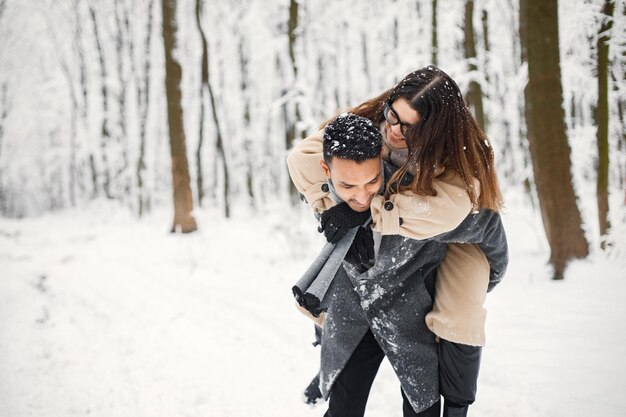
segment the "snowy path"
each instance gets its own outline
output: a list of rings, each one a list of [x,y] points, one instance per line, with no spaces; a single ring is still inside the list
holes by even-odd
[[[289,289],[321,244],[305,211],[212,224],[208,215],[200,216],[200,234],[173,237],[165,232],[169,218],[164,212],[137,223],[121,211],[111,217],[110,211],[91,209],[88,214],[75,212],[22,221],[0,220],[0,417],[85,415],[102,417],[243,416],[322,416],[325,406],[312,408],[301,403],[301,392],[318,368],[318,350],[311,347],[312,327],[294,308]],[[512,212],[507,221],[512,245],[513,257],[506,282],[489,297],[488,345],[485,349],[477,402],[472,414],[486,416],[623,416],[626,412],[620,396],[626,391],[626,360],[622,354],[626,341],[623,263],[600,260],[573,264],[571,279],[558,283],[547,280],[543,251],[531,248],[534,237]],[[399,383],[386,363],[373,386],[367,416],[378,417],[400,415]]]

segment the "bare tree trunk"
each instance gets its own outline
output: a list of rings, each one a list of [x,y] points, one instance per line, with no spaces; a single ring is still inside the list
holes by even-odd
[[[520,65],[527,63],[527,43],[526,39],[527,17],[527,0],[520,0],[519,7],[520,12],[519,21],[519,39],[515,35],[513,38],[513,44],[519,46],[519,61]],[[538,204],[533,193],[533,179],[529,176],[524,178],[523,184],[525,192],[533,208],[536,208]],[[527,137],[525,113],[525,101],[520,99],[519,106],[520,123],[518,133],[520,138]],[[527,168],[532,162],[529,149],[527,149],[528,143],[524,148],[524,168]],[[511,9],[512,7],[513,9],[515,0],[509,0]],[[519,67],[515,69],[519,71]]]
[[[365,30],[362,30],[361,33],[362,59],[363,57],[363,72],[364,72],[367,84],[367,91],[372,91],[372,77],[369,64],[369,56],[367,42],[367,35]]]
[[[110,170],[107,152],[108,143],[111,137],[109,129],[109,107],[107,81],[107,72],[104,55],[100,38],[99,29],[95,10],[90,3],[89,9],[94,31],[94,37],[98,54],[100,68],[102,101],[102,109],[103,113],[100,139],[100,143],[102,163],[103,185],[104,191],[107,198],[113,198],[111,190],[111,185]],[[92,167],[96,165],[92,163]]]
[[[248,63],[244,46],[245,40],[243,33],[239,35],[239,59],[241,71],[241,82],[240,89],[242,93],[244,104],[244,124],[243,128],[244,134],[244,149],[246,156],[246,187],[249,199],[250,207],[255,208],[256,206],[253,177],[254,169],[253,141],[250,136],[251,114],[251,109],[250,100],[248,92],[248,80],[249,78]]]
[[[298,27],[298,22],[299,18],[298,11],[298,4],[297,0],[290,0],[290,5],[288,25],[289,51],[289,55],[292,68],[294,76],[297,78],[298,72],[298,68],[295,55],[295,46],[297,38],[296,31]]]
[[[483,36],[484,60],[481,64],[483,68],[483,74],[485,82],[488,87],[491,83],[489,71],[490,65],[490,42],[489,33],[488,14],[488,10],[482,10],[481,15],[482,26]],[[484,122],[488,123],[487,118]],[[485,130],[487,127],[485,125]]]
[[[165,83],[168,112],[169,137],[172,165],[173,195],[174,205],[174,217],[171,232],[177,232],[188,233],[197,230],[196,222],[192,214],[193,205],[187,157],[183,119],[182,96],[180,86],[182,75],[182,69],[174,56],[177,32],[176,9],[177,4],[176,0],[162,0],[163,35],[166,72]]]
[[[288,27],[289,55],[292,68],[294,83],[293,88],[297,88],[298,74],[298,67],[295,52],[297,37],[297,32],[299,17],[299,9],[297,0],[290,0]],[[289,110],[289,103],[285,103],[285,128],[287,129],[286,140],[286,149],[290,149],[296,137],[298,137],[298,124],[301,119],[301,115],[298,102],[299,98],[299,93],[294,95],[295,99],[294,108],[295,106],[295,116],[292,117]],[[294,205],[298,200],[297,195],[298,193],[293,182],[289,181],[289,194]]]
[[[8,97],[8,83],[4,82],[0,89],[0,161],[2,161],[4,130],[5,123],[9,112]],[[6,216],[10,216],[9,209],[9,198],[4,187],[2,165],[0,165],[0,213]],[[0,20],[2,16],[4,6],[5,8],[4,2],[0,1]]]
[[[8,83],[5,81],[0,89],[0,159],[1,157],[3,148],[4,128],[5,123],[8,116],[9,111],[8,98]],[[0,6],[2,6],[2,3],[0,3]],[[0,8],[0,12],[3,10]]]
[[[519,19],[520,51],[520,60],[522,64],[528,62],[527,46],[528,42],[527,36],[528,24],[528,3],[534,0],[519,0],[519,7],[520,15]],[[514,0],[511,0],[512,3]],[[513,5],[510,6],[513,7]]]
[[[431,11],[432,12],[431,17],[431,61],[433,65],[438,66],[438,52],[437,17],[437,0],[432,0]]]
[[[117,76],[120,87],[117,97],[118,111],[118,125],[117,140],[120,146],[122,165],[118,167],[115,173],[116,184],[121,176],[123,195],[129,198],[130,186],[128,171],[129,166],[128,149],[128,140],[126,116],[127,115],[126,104],[126,95],[127,77],[124,71],[124,66],[125,50],[124,43],[126,35],[130,47],[132,48],[132,40],[130,36],[130,24],[127,11],[124,5],[120,5],[120,0],[115,0],[114,7],[114,12],[116,27],[115,43],[116,47]]]
[[[86,125],[89,111],[89,102],[88,98],[89,94],[89,85],[87,79],[87,69],[84,51],[81,45],[81,42],[83,38],[82,17],[79,12],[80,0],[74,0],[74,12],[76,28],[75,29],[75,38],[76,50],[79,63],[80,73],[80,84],[83,101],[81,107],[81,117]]]
[[[490,51],[489,28],[488,21],[488,11],[486,10],[482,10],[481,14],[481,18],[483,34],[483,42],[485,51],[488,52]]]
[[[74,40],[78,60],[80,87],[82,97],[82,101],[79,107],[81,124],[86,133],[89,127],[89,81],[87,78],[87,68],[85,54],[82,42],[84,37],[84,33],[82,25],[82,16],[80,12],[80,6],[81,0],[74,0],[75,35]],[[84,193],[86,186],[82,177],[82,172],[77,172],[77,175],[80,174],[77,178],[79,189]],[[92,196],[96,194],[98,186],[97,181],[91,183]],[[93,178],[98,178],[95,171],[91,173]],[[89,148],[89,153],[92,157],[93,150]],[[89,168],[96,169],[91,164]]]
[[[325,79],[324,75],[325,65],[325,61],[328,59],[323,56],[319,55],[316,61],[316,70],[317,74],[316,85],[316,89],[319,93],[319,103],[327,103],[328,97],[327,88],[328,84]],[[326,115],[320,113],[320,118],[327,117]]]
[[[0,89],[0,162],[2,156],[4,132],[4,127],[9,113],[8,86],[7,82],[4,81]],[[0,164],[0,214],[9,215],[9,202],[4,187],[2,176],[2,167]],[[0,23],[4,15],[4,11],[6,10],[6,0],[0,0]]]
[[[608,95],[609,49],[610,31],[612,27],[612,19],[614,8],[614,3],[610,0],[605,0],[603,8],[604,20],[601,25],[597,42],[598,59],[597,63],[598,81],[598,103],[596,112],[598,156],[597,199],[599,222],[599,228],[601,239],[601,246],[604,250],[606,243],[604,239],[610,227],[609,216],[608,186],[609,178],[609,102]]]
[[[67,171],[69,180],[69,197],[70,203],[73,207],[76,202],[76,179],[77,175],[76,154],[76,141],[79,107],[71,70],[63,54],[60,51],[57,55],[58,62],[67,85],[68,93],[70,100],[70,144],[69,148],[70,154],[69,166]],[[50,193],[50,209],[53,210],[64,205],[58,202],[58,192],[56,197],[52,194],[59,189],[63,189],[63,177],[57,169],[52,168],[52,173],[47,173],[50,175],[42,181],[53,180],[52,184],[59,186],[55,188],[51,186],[46,188]],[[51,27],[49,27],[49,34],[56,46],[58,46],[58,42],[54,33]],[[71,24],[76,24],[77,18]],[[51,138],[54,135],[50,133]],[[58,181],[55,184],[54,180]]]
[[[97,166],[94,153],[90,151],[89,158],[89,165],[91,176],[91,182],[93,185],[92,194],[92,198],[97,197],[99,188],[98,183],[98,179]]]
[[[8,115],[7,97],[8,89],[8,85],[5,81],[0,89],[1,96],[0,97],[0,162],[1,158],[3,145],[4,129],[5,121]],[[8,213],[8,201],[3,188],[2,173],[2,168],[0,165],[0,213],[7,215]],[[6,6],[6,0],[0,0],[0,22],[1,22]]]
[[[143,176],[146,169],[145,158],[146,132],[148,113],[150,106],[150,90],[151,52],[151,47],[152,33],[154,0],[149,0],[146,30],[146,36],[144,42],[143,65],[144,72],[143,75],[143,87],[138,79],[137,86],[137,92],[138,108],[140,109],[139,132],[140,138],[139,155],[137,163],[136,176],[138,191],[138,212],[139,216],[143,215],[146,209],[146,193]]]
[[[70,115],[70,153],[69,176],[69,197],[71,206],[75,206],[77,198],[76,194],[77,188],[78,169],[77,168],[77,139],[78,115],[79,111],[75,97],[72,100],[72,109]]]
[[[619,135],[617,143],[617,147],[618,153],[625,152],[626,150],[626,124],[625,107],[623,99],[617,99],[617,113],[619,121],[620,126],[622,127],[621,131],[621,135]],[[626,191],[625,187],[626,181],[626,171],[624,171],[624,167],[618,163],[619,176],[618,174],[619,181],[618,188],[624,190],[624,205],[626,205]],[[616,86],[616,80],[614,75],[612,75],[614,86],[614,90],[620,88]],[[624,80],[620,81],[623,82]]]
[[[196,0],[196,6],[195,10],[196,24],[201,37],[202,47],[201,77],[200,94],[200,115],[199,123],[198,142],[195,155],[196,163],[196,185],[198,197],[198,205],[201,206],[204,198],[203,167],[202,166],[202,151],[204,140],[205,118],[205,99],[204,90],[206,85],[205,80],[208,82],[208,45],[201,26],[201,22],[202,0]]]
[[[534,174],[544,226],[551,249],[550,261],[554,268],[554,279],[563,279],[566,266],[570,259],[588,256],[588,245],[581,227],[581,216],[578,208],[572,182],[570,159],[570,150],[565,130],[559,54],[558,19],[558,9],[556,0],[522,0],[526,5],[519,8],[527,11],[526,22],[533,22],[532,27],[528,25],[525,38],[528,63],[529,80],[525,91],[528,134]]]
[[[478,70],[475,38],[473,21],[474,9],[474,0],[466,0],[464,20],[464,47],[465,57],[468,62],[468,71],[475,74]],[[485,120],[483,108],[481,85],[473,78],[469,84],[468,91],[466,96],[468,104],[474,111],[475,118],[481,129],[485,130]]]
[[[224,204],[224,214],[226,218],[230,217],[230,204],[229,200],[230,190],[228,165],[223,140],[222,131],[219,118],[217,113],[216,102],[212,87],[210,82],[208,41],[201,24],[202,8],[202,4],[201,0],[196,0],[196,23],[201,36],[203,53],[202,58],[201,112],[200,140],[196,154],[198,169],[198,178],[203,179],[201,172],[202,169],[200,155],[204,126],[204,106],[205,88],[211,105],[212,115],[217,134],[216,141],[216,147],[218,154],[222,161],[222,165],[224,182],[223,194]],[[201,179],[197,186],[202,187],[202,180]]]

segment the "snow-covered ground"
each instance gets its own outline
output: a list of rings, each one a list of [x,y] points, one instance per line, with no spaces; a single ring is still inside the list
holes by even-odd
[[[43,416],[151,417],[202,416],[270,416],[275,417],[322,416],[326,406],[310,407],[301,402],[302,390],[317,371],[319,348],[312,348],[313,326],[294,309],[290,288],[323,244],[307,209],[287,211],[283,208],[226,221],[206,212],[197,213],[200,232],[185,236],[169,234],[170,212],[159,211],[139,221],[123,210],[107,205],[94,205],[88,208],[23,220],[0,219],[0,417]],[[509,208],[504,216],[511,248],[511,263],[505,280],[488,298],[488,345],[484,350],[478,397],[470,415],[490,417],[625,416],[626,408],[622,396],[626,389],[626,280],[624,259],[608,259],[594,253],[589,260],[572,263],[566,281],[551,281],[545,262],[548,253],[535,216],[522,209]],[[373,387],[366,415],[370,417],[401,415],[400,387],[389,365],[384,363]]]

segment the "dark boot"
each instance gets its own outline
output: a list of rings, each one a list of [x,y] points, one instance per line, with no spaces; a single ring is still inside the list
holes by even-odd
[[[467,405],[464,406],[459,404],[453,403],[445,399],[443,410],[443,417],[466,417],[467,415],[469,406]]]
[[[307,404],[316,404],[317,400],[323,397],[319,387],[319,375],[318,373],[307,387],[304,392],[305,400]]]

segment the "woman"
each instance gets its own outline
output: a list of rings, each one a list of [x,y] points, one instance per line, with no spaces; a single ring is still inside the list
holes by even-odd
[[[494,167],[492,149],[464,103],[457,85],[447,74],[435,67],[429,66],[409,74],[392,89],[349,110],[353,114],[365,117],[381,127],[387,150],[385,157],[399,168],[389,182],[384,196],[374,196],[371,202],[372,229],[384,235],[399,235],[415,239],[428,239],[454,229],[472,212],[480,209],[499,210],[502,202]],[[474,399],[484,333],[485,310],[482,306],[487,292],[502,278],[507,261],[505,256],[491,261],[491,274],[484,253],[474,244],[450,244],[445,258],[438,271],[433,309],[426,317],[428,328],[441,339],[438,346],[440,366],[440,391],[445,399],[444,416],[463,416]],[[325,177],[319,165],[322,151],[322,130],[298,144],[287,159],[293,181],[315,211],[333,213],[334,202],[328,192]]]

